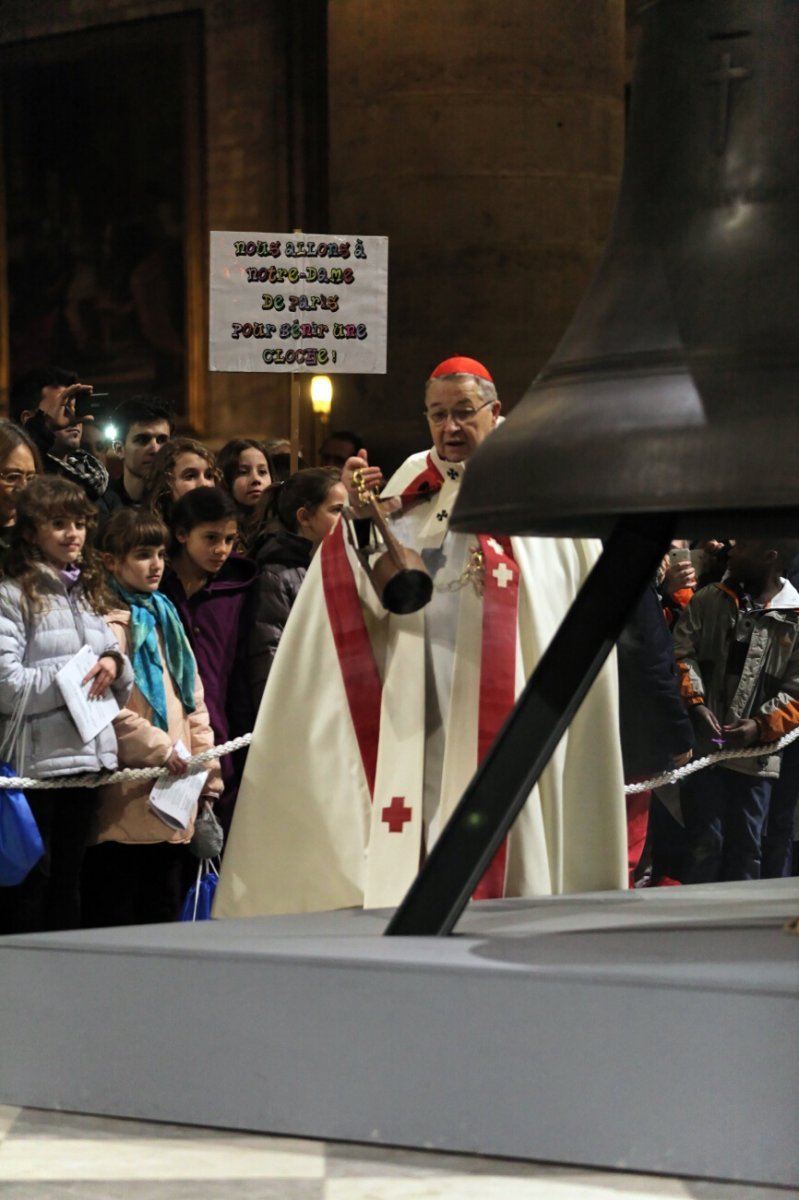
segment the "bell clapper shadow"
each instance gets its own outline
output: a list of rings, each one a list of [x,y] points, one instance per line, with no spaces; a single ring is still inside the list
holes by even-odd
[[[625,625],[633,609],[667,550],[677,522],[673,514],[630,514],[621,518],[505,723],[385,931],[386,936],[444,936],[451,933],[470,898],[514,822]]]

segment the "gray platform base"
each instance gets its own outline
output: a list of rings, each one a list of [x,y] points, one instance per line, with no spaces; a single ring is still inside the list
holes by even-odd
[[[799,938],[783,932],[785,917],[799,914],[799,886],[787,881],[493,903],[471,907],[450,939],[381,939],[386,913],[347,913],[7,938],[0,945],[0,1102],[155,1120],[651,1172],[799,1186],[796,1122],[799,1111]]]

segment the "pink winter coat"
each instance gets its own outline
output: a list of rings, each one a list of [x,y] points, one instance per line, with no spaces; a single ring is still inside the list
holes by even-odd
[[[180,739],[193,754],[214,746],[214,736],[209,723],[199,671],[196,676],[194,713],[186,714],[169,672],[164,669],[164,684],[166,696],[168,732],[160,730],[151,723],[152,710],[135,684],[127,704],[114,721],[120,767],[145,767],[163,765],[169,756],[176,741]],[[127,843],[187,842],[193,834],[193,821],[185,832],[173,830],[156,816],[147,806],[154,779],[106,785],[99,789],[98,827],[96,842],[113,841]],[[111,611],[105,618],[124,653],[129,654],[130,610]],[[209,797],[221,794],[222,788],[219,760],[212,760],[204,791]]]

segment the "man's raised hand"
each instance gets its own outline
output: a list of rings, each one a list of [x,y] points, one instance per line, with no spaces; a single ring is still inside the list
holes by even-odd
[[[44,389],[45,394],[40,402],[39,407],[45,414],[52,427],[56,429],[64,429],[78,424],[85,420],[93,420],[91,416],[77,419],[75,409],[78,395],[87,393],[91,395],[93,391],[92,385],[76,383],[62,389],[48,388]]]
[[[383,481],[382,471],[379,467],[368,465],[368,451],[363,447],[357,454],[347,459],[342,470],[342,481],[349,495],[351,506],[355,509],[360,508],[359,493],[363,489],[377,493]],[[360,485],[356,480],[356,472],[360,472]]]

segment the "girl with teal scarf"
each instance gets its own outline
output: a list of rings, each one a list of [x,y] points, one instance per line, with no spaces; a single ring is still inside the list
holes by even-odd
[[[162,633],[165,662],[186,711],[193,712],[196,671],[196,663],[177,612],[169,599],[156,591],[150,593],[130,590],[117,575],[112,575],[110,582],[112,588],[131,610],[131,651],[130,656],[134,671],[135,683],[153,710],[152,722],[158,729],[168,729],[162,659],[157,634]]]
[[[119,607],[106,618],[133,665],[135,686],[128,703],[115,720],[121,767],[165,766],[175,776],[187,770],[176,745],[180,742],[191,755],[215,745],[194,655],[175,607],[158,589],[164,569],[166,531],[160,519],[150,512],[127,508],[114,513],[103,530],[101,548],[112,591],[119,597]],[[189,878],[196,868],[187,845],[193,833],[195,811],[186,828],[174,828],[156,815],[148,803],[153,780],[110,784],[100,789],[98,816],[98,843],[87,854],[84,882],[85,906],[91,925],[115,925],[176,920]],[[212,762],[200,802],[215,800],[221,791],[219,764]]]

